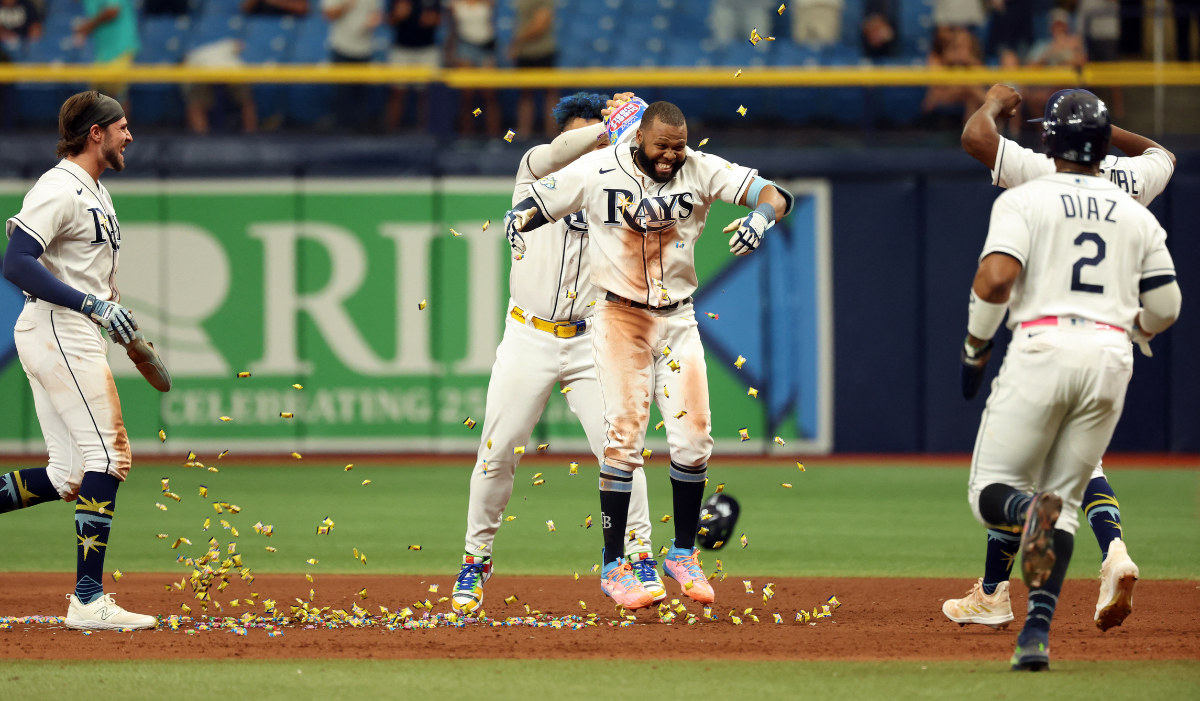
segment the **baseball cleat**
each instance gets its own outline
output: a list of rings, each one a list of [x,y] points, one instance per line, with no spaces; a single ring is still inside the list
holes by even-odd
[[[1008,581],[999,583],[993,594],[988,595],[983,592],[982,579],[981,577],[963,599],[946,599],[941,610],[951,620],[963,626],[969,623],[986,625],[995,630],[1006,629],[1014,618],[1011,607]]]
[[[616,603],[629,610],[634,610],[648,607],[653,605],[654,599],[637,579],[630,564],[624,558],[607,564],[602,571],[601,578],[601,588],[603,593],[613,599]]]
[[[1062,498],[1051,492],[1043,492],[1034,495],[1029,505],[1020,543],[1022,574],[1025,583],[1031,589],[1040,588],[1052,572],[1056,561],[1053,532],[1062,509]]]
[[[712,604],[715,599],[715,594],[704,573],[698,557],[699,551],[695,548],[688,550],[672,547],[664,559],[663,565],[665,574],[679,583],[685,595],[701,604]]]
[[[1049,643],[1047,634],[1037,631],[1022,631],[1018,639],[1017,646],[1010,661],[1012,671],[1049,671]]]
[[[658,603],[665,599],[667,594],[664,584],[659,576],[657,569],[657,563],[650,553],[635,553],[628,556],[634,575],[642,585],[645,590],[653,597],[653,602]]]
[[[1097,627],[1102,631],[1121,625],[1132,609],[1133,588],[1139,577],[1139,570],[1130,558],[1125,545],[1119,537],[1110,543],[1107,555],[1102,565],[1100,576],[1100,593],[1094,619]]]
[[[464,554],[462,567],[456,580],[452,598],[453,609],[471,615],[481,607],[483,596],[483,584],[490,578],[492,570],[491,558]]]
[[[73,593],[68,595],[69,608],[65,623],[68,628],[80,630],[124,630],[153,629],[159,624],[156,617],[129,612],[117,605],[110,594],[104,594],[85,606]]]

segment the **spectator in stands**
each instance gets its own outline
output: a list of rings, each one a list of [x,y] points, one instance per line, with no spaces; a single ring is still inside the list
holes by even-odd
[[[141,11],[143,15],[152,16],[178,16],[187,15],[190,11],[189,0],[144,0]]]
[[[309,10],[308,0],[244,0],[242,7],[242,13],[249,15],[257,15],[294,16],[301,17],[307,15]]]
[[[82,46],[89,37],[93,40],[94,63],[117,69],[129,69],[140,46],[136,13],[131,0],[81,0],[87,18],[75,27],[75,41],[77,46]],[[95,85],[95,89],[118,100],[128,112],[128,85],[121,83]]]
[[[516,25],[509,53],[517,68],[553,68],[556,62],[557,48],[554,29],[555,17],[555,0],[516,0]],[[516,133],[522,138],[529,138],[533,130],[535,111],[533,90],[523,89],[519,95]],[[547,89],[544,94],[544,110],[543,125],[547,137],[556,137],[559,131],[553,116],[553,108],[559,100],[559,92],[555,89]]]
[[[926,62],[931,67],[970,67],[983,65],[981,47],[975,35],[968,28],[955,26],[938,26],[935,31],[935,38]],[[935,85],[928,88],[923,104],[923,110],[935,124],[948,116],[953,116],[957,122],[963,123],[983,105],[986,93],[982,87],[977,85]]]
[[[258,123],[257,112],[250,85],[243,83],[221,86],[206,84],[185,84],[181,86],[186,106],[186,116],[189,129],[196,134],[207,134],[210,129],[209,113],[216,102],[216,90],[219,86],[239,106],[243,130],[246,134],[256,132]],[[228,38],[195,47],[185,55],[183,64],[187,66],[206,67],[239,67],[243,65],[240,56],[242,46],[239,40]]]
[[[0,0],[0,62],[11,62],[26,41],[38,39],[42,33],[42,24],[40,13],[30,0]]]
[[[383,0],[321,0],[322,15],[331,23],[328,38],[331,62],[337,64],[365,64],[371,61],[373,53],[373,32],[382,22]],[[361,108],[367,98],[367,88],[361,84],[343,84],[339,83],[335,92],[335,113],[338,124],[357,129],[365,124],[365,110]]]
[[[447,54],[447,64],[459,67],[496,67],[496,42],[494,22],[495,0],[451,0],[449,7],[453,21],[449,23],[449,31],[446,44]],[[482,108],[488,136],[500,137],[501,113],[495,89],[480,90],[483,103]],[[472,113],[475,108],[475,90],[464,88],[461,92],[460,125],[460,134],[469,134],[473,132],[476,119]]]
[[[1191,29],[1194,19],[1200,20],[1200,0],[1174,0],[1177,61],[1193,61],[1200,60],[1200,51],[1192,52]]]
[[[1034,0],[989,0],[988,5],[992,15],[988,36],[987,54],[999,56],[1001,66],[1012,67],[1018,66],[1023,62],[1034,42]]]
[[[899,48],[895,29],[896,23],[895,18],[896,8],[894,0],[866,0],[864,11],[864,18],[861,25],[862,41],[864,55],[871,58],[884,58],[894,56]]]
[[[1078,8],[1078,22],[1084,37],[1087,60],[1109,62],[1117,60],[1120,40],[1120,8],[1117,0],[1080,0]]]
[[[787,9],[792,19],[792,37],[796,43],[820,46],[837,43],[840,37],[844,0],[799,0]]]
[[[1068,66],[1077,68],[1082,66],[1086,60],[1086,54],[1082,38],[1071,30],[1072,17],[1064,8],[1054,8],[1048,15],[1051,37],[1034,45],[1031,49],[1028,61],[1029,65],[1044,66]],[[1053,93],[1066,86],[1027,86],[1023,96],[1023,101],[1029,114],[1043,115],[1046,102]]]
[[[388,19],[394,30],[394,42],[389,54],[389,64],[401,66],[426,66],[437,69],[440,61],[440,52],[436,42],[436,32],[442,21],[440,0],[391,0]],[[392,88],[386,108],[386,124],[389,131],[398,128],[404,117],[408,98],[408,85],[397,85]],[[428,122],[428,87],[421,83],[416,87],[417,97],[417,128],[424,131]]]
[[[933,20],[936,27],[952,26],[956,27],[981,28],[985,22],[985,14],[981,0],[935,0],[934,5]]]
[[[772,25],[778,3],[774,0],[713,0],[710,11],[709,23],[713,33],[713,38],[718,45],[726,45],[736,41],[748,41],[752,30],[756,28],[763,37],[772,34]]]

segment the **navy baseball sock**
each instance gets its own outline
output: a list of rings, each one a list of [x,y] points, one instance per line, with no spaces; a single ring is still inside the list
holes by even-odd
[[[982,587],[985,594],[990,595],[994,593],[999,584],[1009,580],[1016,556],[1019,549],[1020,537],[1019,531],[1014,533],[1011,528],[999,529],[989,528],[987,532],[987,549]]]
[[[996,483],[989,485],[982,490],[979,499],[979,511],[985,522],[996,525],[1015,526],[1024,526],[1026,512],[1029,504],[1033,496],[1020,491],[1008,485]]]
[[[115,506],[115,497],[121,481],[108,473],[86,472],[82,480],[76,505],[77,557],[77,580],[75,595],[84,606],[103,595],[103,579],[104,559]]]
[[[49,479],[46,468],[33,468],[0,475],[0,514],[60,499],[60,496]]]
[[[627,519],[632,489],[632,474],[602,463],[599,480],[601,509],[601,521],[606,559],[611,555],[615,561],[623,556],[625,548]]]
[[[1074,536],[1066,531],[1054,529],[1054,550],[1056,561],[1050,576],[1041,588],[1030,590],[1024,631],[1032,631],[1036,630],[1048,635],[1067,570],[1073,552]]]
[[[1119,505],[1112,489],[1106,478],[1102,476],[1091,480],[1086,488],[1084,501],[1084,513],[1095,535],[1101,551],[1102,561],[1106,558],[1110,543],[1123,535]]]
[[[699,521],[706,479],[706,463],[693,467],[682,466],[672,461],[670,469],[675,527],[674,547],[690,551],[694,549],[695,539],[699,526]]]

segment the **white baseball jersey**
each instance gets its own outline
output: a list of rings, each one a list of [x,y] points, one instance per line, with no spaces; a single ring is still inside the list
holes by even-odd
[[[711,204],[717,199],[736,204],[758,171],[730,163],[720,157],[688,149],[686,162],[669,182],[659,183],[642,173],[635,164],[631,145],[620,144],[587,154],[562,170],[538,180],[527,188],[544,215],[553,223],[583,207],[590,237],[592,284],[597,288],[654,307],[670,305],[691,295],[697,286],[693,247],[703,230]],[[544,232],[540,229],[525,235],[527,244],[534,245]]]
[[[1174,265],[1166,246],[1166,233],[1152,214],[1116,185],[1102,177],[1057,172],[1004,192],[994,203],[987,239],[981,258],[993,253],[1005,253],[1017,259],[1024,266],[1009,299],[1008,327],[1049,316],[1077,317],[1126,329],[1132,328],[1139,309],[1139,284],[1142,279],[1174,274]]]
[[[593,308],[587,305],[596,297],[589,276],[590,260],[588,253],[588,224],[582,211],[578,211],[542,228],[534,236],[526,235],[526,250],[519,260],[514,260],[510,272],[510,295],[516,305],[529,314],[551,321],[576,321],[590,316]],[[530,168],[530,155],[538,148],[550,148],[543,145],[529,150],[522,159],[517,175],[513,199],[513,207],[527,197],[528,186],[539,178]]]
[[[85,294],[92,294],[101,300],[119,302],[120,295],[115,283],[121,239],[120,229],[110,195],[105,187],[94,180],[83,168],[64,158],[59,164],[45,173],[25,196],[20,213],[7,220],[6,231],[9,238],[18,226],[39,241],[46,252],[38,260],[58,279]]]
[[[1165,188],[1172,177],[1174,168],[1170,159],[1161,149],[1151,148],[1138,157],[1119,157],[1109,154],[1101,163],[1100,174],[1144,206],[1148,206]],[[1055,162],[1051,157],[1020,145],[1006,138],[1001,138],[997,151],[992,177],[993,184],[1006,188],[1014,188],[1027,182],[1056,172]]]

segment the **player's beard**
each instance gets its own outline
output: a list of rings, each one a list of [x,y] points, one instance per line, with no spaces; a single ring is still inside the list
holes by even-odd
[[[106,135],[102,143],[101,150],[101,154],[109,167],[118,172],[122,171],[125,166],[117,139],[111,139]]]
[[[646,154],[643,146],[639,145],[634,152],[634,159],[644,173],[656,182],[665,183],[671,180],[684,164],[686,161],[686,156],[682,157],[673,164],[670,174],[665,176],[659,174],[655,165],[655,162],[650,160]]]

